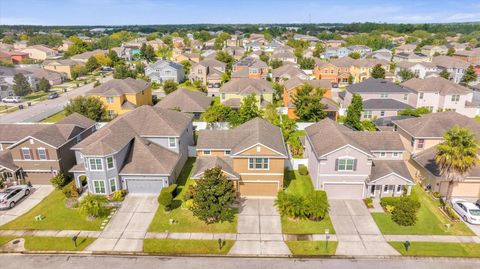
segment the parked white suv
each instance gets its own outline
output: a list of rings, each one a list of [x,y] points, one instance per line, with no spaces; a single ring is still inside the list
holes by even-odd
[[[459,199],[452,199],[451,203],[452,201],[453,208],[459,215],[465,221],[472,224],[480,224],[480,208],[475,205],[474,203]]]
[[[2,102],[7,103],[20,103],[21,101],[21,100],[19,96],[9,96],[4,98],[3,97]]]
[[[2,192],[0,192],[0,208],[13,208],[17,202],[23,198],[24,197],[30,194],[30,187],[26,185],[18,185],[16,186],[10,187],[5,190]]]

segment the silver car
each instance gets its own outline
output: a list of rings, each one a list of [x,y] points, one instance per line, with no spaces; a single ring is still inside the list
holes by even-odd
[[[13,208],[18,201],[19,201],[26,196],[30,195],[30,187],[26,185],[20,185],[16,186],[10,187],[1,192],[0,193],[0,208]]]
[[[452,201],[453,208],[465,222],[467,222],[471,224],[480,224],[480,208],[477,207],[474,203],[470,202],[460,199],[452,199],[451,203]]]

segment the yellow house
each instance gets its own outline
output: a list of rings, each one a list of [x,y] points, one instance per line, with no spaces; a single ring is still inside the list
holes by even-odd
[[[263,79],[241,78],[239,79],[231,80],[222,86],[219,91],[220,93],[220,100],[222,104],[229,106],[233,108],[239,108],[242,102],[243,98],[249,95],[253,94],[256,96],[259,107],[265,107],[269,104],[273,103],[273,90],[271,86],[270,82]]]
[[[106,107],[108,114],[112,117],[123,114],[143,105],[152,105],[152,91],[151,86],[147,81],[131,78],[125,79],[113,79],[87,92],[88,95],[96,96],[100,98]]]
[[[82,65],[84,64],[73,60],[65,59],[63,60],[48,60],[46,61],[42,64],[43,68],[49,70],[64,73],[66,74],[68,79],[72,79],[72,70],[73,66],[80,64]]]
[[[371,72],[374,66],[378,64],[379,64],[384,68],[386,73],[390,71],[390,66],[388,62],[384,60],[374,59],[359,59],[355,60],[350,68],[350,74],[352,75],[353,79],[353,83],[359,83],[371,77]]]

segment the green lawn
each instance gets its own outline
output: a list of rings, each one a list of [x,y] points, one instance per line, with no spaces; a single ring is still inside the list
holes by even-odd
[[[237,229],[237,222],[238,216],[236,213],[233,222],[226,222],[210,224],[207,224],[195,217],[191,211],[184,206],[182,198],[189,186],[195,182],[188,177],[193,172],[195,163],[195,158],[189,158],[182,170],[177,181],[179,187],[181,191],[179,193],[174,199],[174,209],[167,213],[164,211],[164,207],[160,205],[150,225],[149,230],[151,232],[195,232],[218,233],[236,233]],[[170,224],[170,219],[176,220],[174,224]]]
[[[325,229],[329,229],[330,234],[334,234],[335,232],[329,216],[328,215],[321,221],[314,221],[306,219],[292,219],[286,216],[281,216],[282,228],[283,233],[288,234],[325,234]],[[293,171],[285,170],[284,182],[287,192],[294,193],[299,193],[305,195],[314,191],[314,188],[310,178],[308,175],[304,176],[300,175],[297,171]]]
[[[327,246],[325,241],[287,241],[285,242],[294,256],[324,256],[328,255],[329,256],[334,255],[338,244],[338,242],[334,241],[329,241]]]
[[[230,240],[226,240],[224,244],[220,250],[219,248],[217,240],[186,240],[164,239],[144,239],[144,252],[148,253],[167,254],[215,254],[226,255],[230,249],[233,245],[234,241]]]
[[[28,236],[30,237],[24,237],[25,241],[25,249],[29,250],[38,251],[82,251],[96,239],[92,238],[79,237],[77,240],[77,248],[70,237],[34,237]]]
[[[11,236],[0,236],[0,247],[12,240],[16,238],[17,237]]]
[[[186,81],[178,85],[178,88],[183,88],[193,91],[197,91],[196,87],[192,85],[187,85],[187,82]]]
[[[100,230],[100,228],[103,218],[98,218],[92,221],[88,221],[85,216],[79,213],[78,209],[70,209],[65,207],[65,195],[59,190],[55,190],[37,205],[25,214],[6,224],[0,227],[0,230]],[[35,220],[35,216],[40,215],[46,216],[44,220],[38,221]]]
[[[60,111],[62,112],[59,112],[41,120],[41,122],[50,123],[55,123],[66,117],[64,111]]]
[[[403,242],[389,242],[397,251],[403,255],[408,256],[434,256],[457,257],[480,257],[480,244],[472,243],[449,243],[427,242],[411,242],[411,244],[408,253],[406,250]]]
[[[463,222],[452,222],[442,213],[438,207],[439,206],[439,202],[431,198],[420,186],[417,185],[413,187],[412,194],[417,196],[421,204],[421,206],[417,215],[417,223],[413,226],[401,226],[392,221],[390,214],[384,213],[371,213],[376,223],[383,234],[399,234],[422,235],[475,235]],[[450,231],[446,230],[445,224],[451,224]]]
[[[50,93],[47,92],[40,91],[32,93],[31,93],[27,95],[22,97],[23,100],[28,100],[26,101],[37,99],[43,97],[44,97]]]

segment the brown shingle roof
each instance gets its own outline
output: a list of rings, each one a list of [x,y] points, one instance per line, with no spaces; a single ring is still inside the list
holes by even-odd
[[[285,88],[289,91],[297,87],[301,86],[305,84],[311,85],[312,87],[324,89],[330,89],[332,88],[332,84],[330,80],[323,79],[319,80],[303,80],[296,77],[293,78],[288,80],[284,83]]]
[[[234,171],[233,166],[233,159],[227,156],[223,157],[212,157],[202,156],[197,159],[194,171],[191,178],[200,178],[202,173],[206,170],[216,167],[220,167],[224,172],[230,174],[226,176],[229,178],[236,179],[240,178],[239,174]]]
[[[239,79],[231,80],[222,86],[219,91],[222,93],[234,93],[243,95],[254,94],[260,95],[266,93],[274,93],[270,83],[267,80],[257,79],[241,78]]]
[[[86,129],[91,127],[91,126],[95,125],[95,121],[92,120],[76,112],[62,119],[55,124],[73,124],[77,125]]]
[[[439,92],[443,95],[452,94],[469,94],[470,90],[460,85],[453,82],[442,77],[430,77],[423,79],[417,78],[413,78],[409,80],[402,83],[402,87],[403,86],[416,92]]]
[[[210,105],[213,99],[201,92],[188,90],[188,89],[181,88],[169,94],[159,102],[156,106],[161,108],[170,109],[179,108],[181,112],[193,113],[194,112],[204,112]]]
[[[148,88],[150,85],[149,83],[143,80],[130,78],[124,79],[113,79],[87,92],[87,94],[99,95],[106,96],[117,96],[125,94],[138,93]]]

